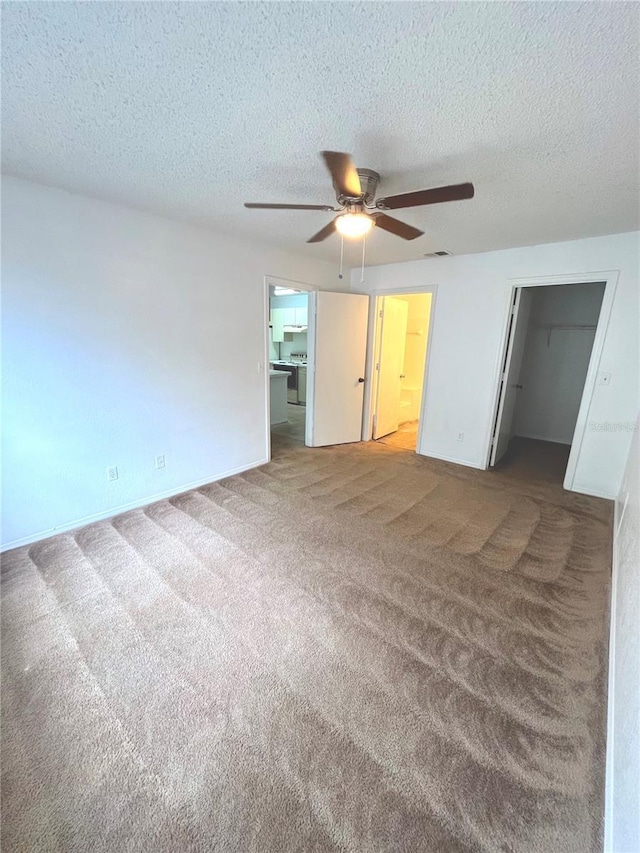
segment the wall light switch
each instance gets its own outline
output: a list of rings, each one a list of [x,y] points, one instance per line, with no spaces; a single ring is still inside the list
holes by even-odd
[[[457,437],[457,441],[462,442],[464,441],[464,432],[458,432]]]
[[[605,386],[610,385],[611,383],[612,374],[609,372],[604,372],[600,371],[598,375],[598,385]]]
[[[161,469],[165,468],[166,464],[165,455],[163,454],[161,455],[156,456],[155,461],[155,466],[157,469]]]
[[[107,477],[108,481],[114,481],[118,479],[119,475],[117,466],[111,466],[106,469]]]

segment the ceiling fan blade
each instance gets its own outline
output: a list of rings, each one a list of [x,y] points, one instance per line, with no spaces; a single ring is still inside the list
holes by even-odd
[[[384,214],[374,215],[376,226],[381,228],[389,232],[406,240],[412,240],[423,235],[424,232],[399,220]]]
[[[349,154],[340,152],[326,151],[322,151],[321,154],[332,177],[333,185],[337,197],[341,196],[345,196],[357,198],[362,194],[360,179]]]
[[[310,238],[306,243],[315,243],[320,242],[324,240],[333,234],[336,228],[335,219],[333,219],[322,229]]]
[[[256,209],[277,209],[300,210],[313,210],[332,211],[336,209],[333,206],[327,205],[309,205],[289,204],[253,203],[246,203],[243,205],[247,208]]]
[[[465,183],[457,185],[453,185],[406,193],[378,199],[375,205],[380,209],[387,209],[391,210],[473,198],[474,194],[474,187],[472,183]]]

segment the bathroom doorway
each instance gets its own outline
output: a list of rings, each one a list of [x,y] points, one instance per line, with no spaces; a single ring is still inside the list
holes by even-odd
[[[371,438],[384,444],[402,450],[416,452],[417,448],[424,390],[433,294],[425,292],[388,295],[378,298],[374,349],[374,370],[372,388],[372,411]]]

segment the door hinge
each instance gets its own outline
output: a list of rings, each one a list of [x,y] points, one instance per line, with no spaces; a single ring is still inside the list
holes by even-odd
[[[376,371],[379,371],[380,367],[379,363],[376,363],[375,368]]]
[[[383,316],[383,310],[380,310],[379,313],[379,318],[382,318]]]

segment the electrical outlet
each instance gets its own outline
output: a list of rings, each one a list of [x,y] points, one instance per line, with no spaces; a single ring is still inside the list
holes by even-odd
[[[457,437],[457,441],[462,442],[464,441],[464,432],[458,432]]]
[[[611,384],[611,380],[612,376],[610,372],[604,372],[600,371],[598,375],[598,384],[602,386],[607,386]]]
[[[162,454],[155,457],[155,466],[157,469],[161,469],[165,468],[166,464],[165,456],[166,455]]]
[[[118,479],[119,475],[117,466],[111,466],[106,469],[107,477],[107,481],[114,481]]]

